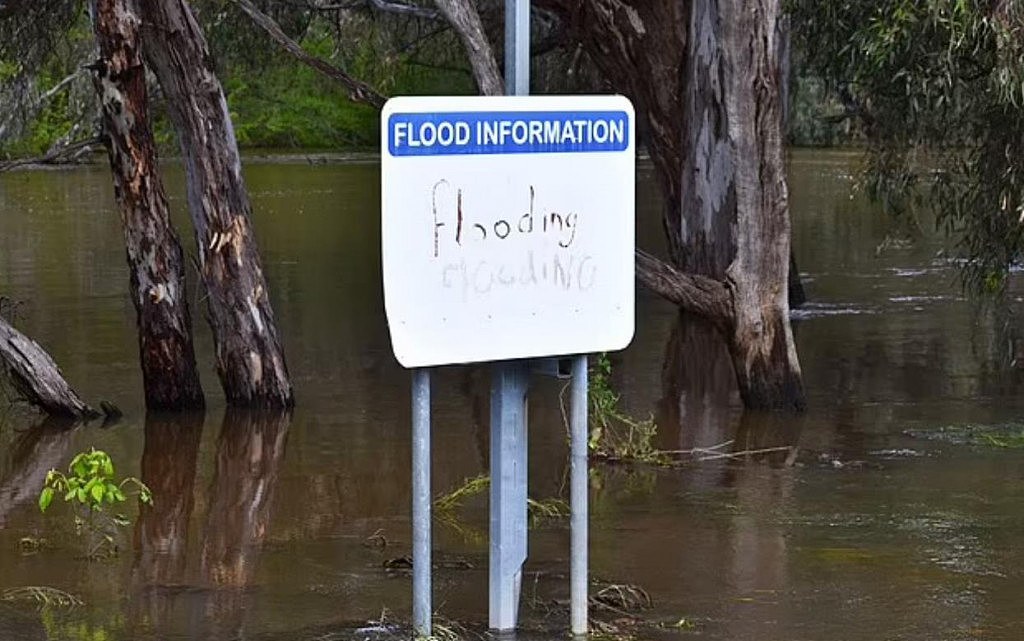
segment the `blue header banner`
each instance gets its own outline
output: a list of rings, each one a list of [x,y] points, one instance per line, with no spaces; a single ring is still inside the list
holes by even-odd
[[[394,113],[388,119],[388,145],[391,156],[491,155],[497,154],[609,152],[625,151],[629,144],[629,119],[625,111],[583,111],[579,112],[549,111],[528,112],[524,111],[486,111],[482,112]]]

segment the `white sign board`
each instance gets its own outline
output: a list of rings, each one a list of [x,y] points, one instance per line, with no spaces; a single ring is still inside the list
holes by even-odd
[[[635,124],[632,104],[621,96],[531,96],[527,97],[402,97],[389,100],[382,111],[382,255],[385,304],[395,356],[404,367],[417,367],[610,351],[627,347],[634,333]]]

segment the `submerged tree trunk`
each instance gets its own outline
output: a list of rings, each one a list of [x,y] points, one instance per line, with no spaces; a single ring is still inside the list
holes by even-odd
[[[117,203],[121,214],[130,276],[130,294],[137,313],[140,356],[147,407],[151,409],[202,408],[204,400],[196,365],[185,285],[183,251],[178,237],[170,221],[166,196],[161,182],[148,112],[145,73],[139,37],[140,20],[133,0],[91,0],[90,9],[100,57],[92,67],[94,84],[100,103]]]
[[[0,367],[18,393],[28,402],[55,417],[65,417],[73,419],[92,418],[99,416],[99,412],[85,404],[64,378],[57,365],[45,350],[37,343],[11,326],[4,318],[0,316]]]
[[[805,403],[800,370],[790,328],[787,295],[789,271],[790,229],[782,150],[779,29],[780,0],[696,0],[686,3],[663,0],[629,5],[621,0],[590,0],[582,5],[572,0],[538,0],[538,4],[559,13],[613,86],[633,98],[666,201],[663,217],[672,265],[639,253],[638,276],[643,283],[687,310],[712,319],[726,339],[744,406],[755,409],[802,409]]]
[[[803,408],[804,400],[801,373],[789,322],[788,289],[790,241],[788,198],[783,159],[781,81],[777,24],[782,17],[779,0],[699,0],[692,3],[686,72],[684,180],[693,179],[689,186],[684,182],[680,236],[688,255],[703,258],[690,269],[726,280],[732,288],[735,316],[728,342],[740,390],[747,408]]]
[[[186,168],[188,201],[197,235],[201,273],[208,301],[209,319],[214,334],[216,366],[228,403],[235,406],[287,407],[293,405],[293,391],[277,329],[251,220],[251,206],[243,178],[239,154],[224,92],[214,72],[212,56],[197,20],[184,0],[142,0],[145,31],[145,58],[157,77],[168,102],[170,114],[180,142]]]

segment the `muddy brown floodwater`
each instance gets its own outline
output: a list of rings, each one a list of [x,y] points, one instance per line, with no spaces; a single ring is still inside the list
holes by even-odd
[[[280,160],[247,164],[258,234],[299,402],[293,416],[224,412],[212,368],[201,293],[193,293],[197,347],[212,408],[203,416],[145,416],[131,302],[110,177],[103,165],[63,171],[24,171],[0,175],[0,294],[20,301],[16,321],[49,349],[86,399],[114,401],[126,414],[117,425],[62,431],[12,412],[0,427],[0,589],[46,585],[77,594],[85,604],[69,609],[0,602],[0,640],[233,639],[325,640],[372,637],[381,618],[398,623],[410,617],[410,578],[400,569],[385,570],[384,561],[409,553],[410,472],[409,377],[391,356],[380,289],[378,165],[371,160],[321,164]],[[794,243],[812,304],[795,313],[795,329],[809,397],[804,417],[740,416],[726,363],[703,328],[679,321],[673,308],[640,293],[636,340],[613,358],[613,382],[628,413],[659,421],[658,445],[669,450],[726,445],[733,451],[790,445],[793,451],[696,463],[674,470],[595,465],[591,476],[591,572],[601,580],[643,586],[654,602],[636,636],[736,640],[1024,639],[1024,449],[1000,446],[1024,443],[1024,383],[1013,368],[1022,319],[998,306],[983,309],[960,294],[954,265],[929,236],[911,247],[887,241],[888,220],[852,192],[856,154],[796,150],[791,160]],[[66,506],[58,503],[41,516],[35,502],[45,473],[91,445],[110,452],[121,474],[138,475],[154,489],[156,506],[125,531],[121,553],[112,560],[85,562]],[[482,367],[441,369],[435,386],[434,491],[439,494],[487,470],[488,375]],[[470,498],[455,521],[435,522],[435,607],[442,616],[477,628],[486,622],[486,497]],[[523,638],[563,639],[569,534],[566,520],[542,522],[532,532],[524,585]],[[536,380],[531,394],[530,492],[536,498],[564,491],[566,449],[556,381]],[[640,165],[639,240],[660,251],[657,193],[650,166]],[[179,228],[184,230],[182,175],[168,171]]]

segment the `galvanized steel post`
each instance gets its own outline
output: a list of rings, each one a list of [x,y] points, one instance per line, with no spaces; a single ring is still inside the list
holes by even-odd
[[[505,69],[506,95],[530,95],[530,0],[506,0],[505,9]]]
[[[430,451],[431,394],[430,369],[420,368],[412,371],[412,483],[413,507],[412,514],[413,546],[413,625],[415,638],[426,638],[431,636],[432,597],[431,592],[431,494],[430,471],[431,456]]]
[[[528,362],[523,361],[496,362],[492,369],[491,404],[491,444],[489,595],[489,628],[499,631],[511,631],[517,627],[522,578],[522,567],[527,556],[527,394],[529,378]]]
[[[523,567],[527,554],[527,395],[529,379],[529,366],[524,360],[494,363],[492,371],[491,400],[491,457],[489,591],[489,628],[500,631],[514,630],[517,626]],[[506,93],[510,95],[529,95],[530,70],[529,61],[530,19],[530,0],[505,0],[505,67]]]
[[[571,510],[570,527],[571,531],[570,576],[570,613],[571,631],[573,635],[586,635],[588,625],[588,412],[588,359],[586,355],[579,355],[573,358],[571,388],[570,445],[570,500]]]

